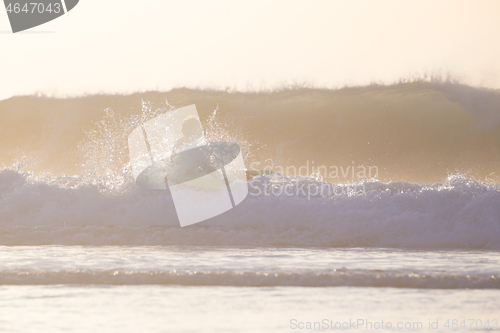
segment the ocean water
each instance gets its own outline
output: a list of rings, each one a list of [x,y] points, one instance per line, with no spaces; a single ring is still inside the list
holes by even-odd
[[[165,94],[147,93],[128,96],[91,96],[69,99],[18,96],[0,103],[0,331],[15,332],[224,332],[284,332],[325,330],[445,332],[496,329],[500,318],[500,125],[498,92],[449,83],[416,82],[391,86],[371,86],[333,90],[295,89],[272,92],[242,93],[179,89]],[[170,109],[196,103],[209,140],[237,142],[241,145],[249,175],[249,196],[235,209],[198,224],[181,229],[169,192],[140,189],[134,182],[128,161],[127,135],[138,124]],[[376,168],[376,174],[358,173],[361,166]],[[306,170],[304,174],[292,174],[292,170]]]
[[[234,247],[170,246],[50,246],[0,247],[0,314],[0,329],[11,332],[49,331],[54,332],[120,331],[129,332],[145,331],[154,332],[279,332],[298,331],[309,324],[326,330],[339,329],[355,331],[392,331],[388,325],[397,330],[446,332],[457,321],[458,331],[489,327],[493,330],[499,318],[500,297],[500,252],[484,250],[407,250],[380,248]],[[465,319],[466,329],[458,327]]]
[[[167,246],[19,246],[0,248],[1,269],[0,274],[0,326],[4,331],[20,332],[44,330],[58,332],[68,331],[85,332],[90,330],[113,331],[190,332],[194,331],[269,332],[296,331],[303,324],[320,322],[323,329],[350,322],[349,330],[380,331],[382,320],[386,325],[418,325],[406,330],[429,330],[429,321],[437,324],[436,332],[449,331],[445,322],[456,320],[481,327],[488,321],[492,329],[498,319],[500,302],[500,255],[497,251],[475,250],[406,250],[375,248],[295,248]]]

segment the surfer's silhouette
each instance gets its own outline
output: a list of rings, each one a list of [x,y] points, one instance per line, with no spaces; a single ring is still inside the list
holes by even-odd
[[[181,127],[181,132],[183,137],[176,141],[173,147],[172,153],[175,155],[180,152],[200,145],[198,141],[204,141],[203,132],[200,121],[195,117],[190,116],[183,120]]]
[[[182,153],[188,151],[191,149],[207,145],[201,125],[200,121],[195,117],[188,117],[183,120],[181,127],[182,138],[178,139],[174,145],[172,150],[172,154],[170,158],[170,172],[173,177],[169,177],[170,179],[174,178],[179,181],[185,178],[190,178],[194,175],[202,175],[212,172],[212,163],[208,149],[201,149],[193,150],[192,153]]]

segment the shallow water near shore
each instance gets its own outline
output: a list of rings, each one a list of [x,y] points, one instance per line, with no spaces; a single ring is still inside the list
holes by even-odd
[[[487,321],[490,328],[494,328],[500,304],[500,253],[493,251],[434,250],[429,251],[374,248],[260,248],[176,246],[23,246],[19,247],[1,247],[0,329],[11,332],[29,332],[30,327],[55,332],[86,332],[90,330],[132,332],[144,331],[153,332],[281,332],[306,330],[307,323],[326,330],[337,329],[359,331],[387,331],[398,330],[447,332],[446,319],[450,327],[455,319],[460,324],[464,319],[468,327],[457,331],[468,331],[470,325],[484,327]],[[429,324],[437,322],[437,329],[429,329]]]

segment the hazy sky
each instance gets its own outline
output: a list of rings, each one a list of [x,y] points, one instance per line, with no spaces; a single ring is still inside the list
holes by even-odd
[[[69,13],[53,21],[22,33],[12,35],[6,11],[0,7],[0,100],[14,95],[40,92],[51,95],[74,95],[99,92],[131,92],[155,89],[166,90],[176,86],[231,87],[239,89],[253,89],[297,82],[329,87],[364,84],[374,81],[385,82],[422,75],[451,75],[471,85],[500,89],[500,0],[433,1],[287,0],[216,1],[210,0],[80,0],[79,4]]]

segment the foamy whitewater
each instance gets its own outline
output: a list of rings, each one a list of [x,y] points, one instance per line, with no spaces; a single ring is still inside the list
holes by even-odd
[[[373,86],[327,90],[298,88],[274,92],[244,93],[180,89],[165,93],[147,93],[128,96],[91,96],[76,98],[15,97],[0,103],[0,330],[23,333],[33,328],[54,332],[89,332],[100,326],[100,331],[147,332],[269,332],[298,331],[301,324],[320,322],[325,331],[349,321],[379,323],[379,328],[359,325],[350,330],[394,331],[400,322],[406,330],[448,332],[453,320],[466,320],[467,327],[457,326],[458,331],[495,328],[500,304],[500,93],[446,82],[415,82],[390,86]],[[249,196],[237,208],[204,222],[181,228],[169,192],[142,189],[134,182],[128,159],[127,136],[140,122],[189,104],[196,104],[209,141],[237,142],[242,148],[248,172]],[[376,174],[358,174],[360,166],[376,168]],[[307,164],[307,174],[289,173]],[[380,328],[380,321],[391,322],[395,326]],[[438,320],[438,329],[429,327]]]
[[[230,212],[187,228],[180,228],[170,195],[165,192],[139,189],[132,181],[123,184],[119,191],[107,192],[98,184],[80,184],[78,178],[63,176],[39,178],[11,170],[2,170],[0,174],[1,222],[0,242],[5,245],[177,245],[246,246],[367,247],[477,249],[500,249],[500,192],[498,185],[481,183],[458,175],[451,176],[442,183],[432,184],[419,184],[400,182],[386,184],[376,181],[367,181],[361,184],[347,184],[335,193],[320,190],[323,183],[311,178],[298,177],[293,179],[271,175],[255,178],[250,181],[250,194],[242,204]],[[360,190],[362,185],[366,189],[364,194],[347,191],[353,188]],[[286,194],[281,187],[284,181],[288,185]]]

